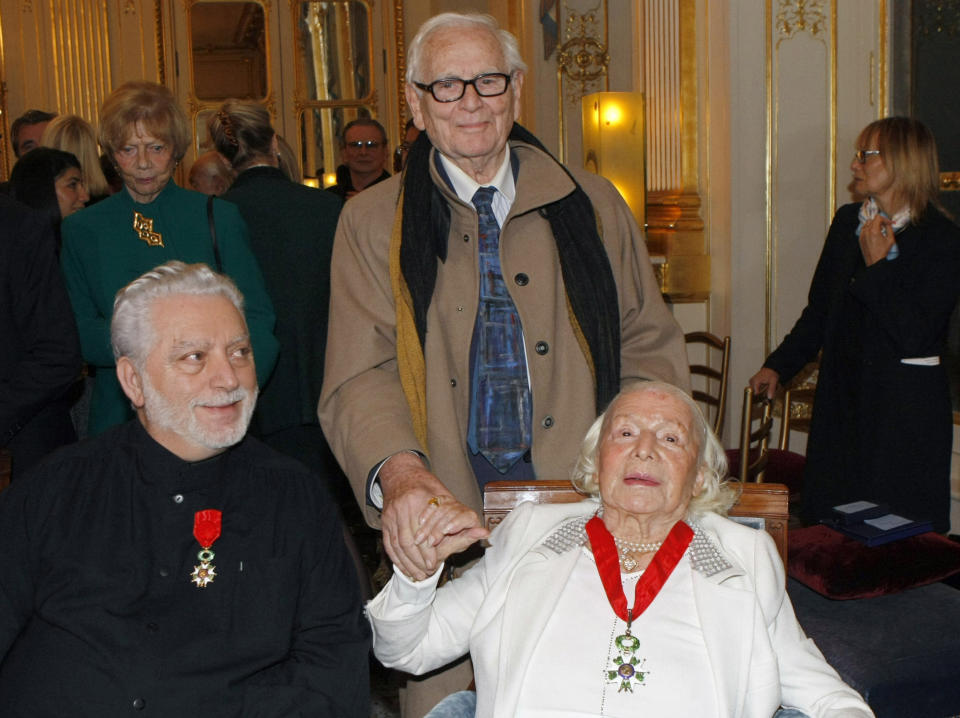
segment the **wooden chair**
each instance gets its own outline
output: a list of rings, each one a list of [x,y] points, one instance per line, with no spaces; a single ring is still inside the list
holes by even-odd
[[[538,504],[557,503],[575,503],[583,500],[587,497],[578,492],[568,480],[536,480],[532,481],[496,481],[486,484],[484,491],[484,520],[486,528],[493,529],[515,507],[524,501]],[[729,513],[730,517],[766,530],[772,536],[785,566],[787,559],[788,495],[787,487],[776,483],[763,484],[743,483],[740,497]]]
[[[755,395],[749,386],[744,389],[739,446],[739,470],[737,474],[740,480],[745,483],[750,482],[763,483],[769,458],[768,447],[773,425],[772,404],[764,395]]]
[[[785,390],[783,401],[783,410],[780,429],[779,442],[779,449],[789,451],[790,432],[797,430],[809,434],[815,392],[815,388],[811,385]]]
[[[706,405],[705,415],[709,418],[711,412],[715,412],[712,428],[719,437],[722,433],[724,423],[726,407],[731,341],[729,335],[722,338],[708,332],[692,332],[685,335],[686,345],[703,345],[706,356],[704,364],[691,362],[689,367],[691,375],[704,377],[701,390],[696,383],[691,394],[695,400]],[[709,365],[710,349],[721,351],[719,370]],[[715,393],[710,392],[711,387],[717,388]]]

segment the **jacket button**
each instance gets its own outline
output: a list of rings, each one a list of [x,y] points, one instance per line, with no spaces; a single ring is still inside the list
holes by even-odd
[[[536,353],[540,355],[544,355],[548,353],[549,349],[548,343],[544,341],[540,341],[536,343],[535,348]]]
[[[159,569],[159,575],[164,578],[168,577],[170,573],[168,569],[164,567]]]
[[[158,631],[159,627],[157,623],[153,622],[151,622],[147,624],[147,628],[150,632],[154,632]]]
[[[464,234],[463,236],[463,240],[464,242],[468,242],[470,241],[470,237],[468,234]]]
[[[514,278],[515,281],[518,286],[526,286],[529,282],[529,278],[527,274],[523,273],[517,273]]]
[[[182,494],[177,494],[172,497],[173,502],[177,504],[181,504],[184,500],[184,498]]]
[[[455,387],[457,386],[457,382],[455,378],[451,378],[450,381],[450,383],[451,387]]]
[[[136,710],[141,710],[145,708],[146,703],[144,699],[140,698],[137,698],[132,701],[132,707]]]
[[[547,429],[551,428],[554,424],[554,417],[547,415],[542,421],[542,426]]]

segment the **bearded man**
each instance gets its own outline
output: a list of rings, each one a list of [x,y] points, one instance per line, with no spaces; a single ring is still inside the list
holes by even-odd
[[[368,631],[362,618],[356,573],[345,549],[337,509],[310,471],[245,435],[257,397],[255,366],[241,296],[234,283],[203,265],[173,261],[147,272],[118,293],[110,330],[118,377],[138,416],[133,421],[54,454],[0,496],[0,522],[6,535],[0,551],[0,701],[5,716],[52,715],[117,716],[145,710],[164,716],[368,716]]]

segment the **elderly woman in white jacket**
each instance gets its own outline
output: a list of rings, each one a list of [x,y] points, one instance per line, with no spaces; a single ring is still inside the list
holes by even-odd
[[[573,483],[595,498],[576,504],[520,505],[493,531],[485,556],[462,576],[437,589],[439,573],[417,583],[398,572],[366,609],[374,631],[374,652],[385,665],[418,674],[436,669],[469,652],[475,665],[477,716],[735,716],[769,718],[783,705],[813,717],[868,717],[874,714],[857,693],[842,681],[798,624],[785,590],[783,566],[770,536],[722,517],[735,499],[734,491],[720,482],[726,468],[723,451],[695,403],[678,388],[651,381],[621,393],[587,433]],[[477,528],[437,546],[447,556],[475,540]]]

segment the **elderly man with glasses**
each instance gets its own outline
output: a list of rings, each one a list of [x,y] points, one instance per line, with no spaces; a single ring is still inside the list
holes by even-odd
[[[387,138],[385,129],[378,121],[371,118],[359,118],[347,123],[342,134],[341,146],[344,162],[336,169],[337,183],[326,189],[341,197],[345,201],[361,191],[390,177],[384,167],[387,156]]]
[[[488,16],[447,13],[428,19],[409,46],[405,95],[420,135],[410,149],[405,172],[352,199],[341,216],[333,253],[330,323],[324,387],[320,402],[321,423],[370,523],[382,527],[385,549],[399,570],[417,580],[437,571],[438,546],[465,532],[480,534],[481,487],[490,480],[568,477],[583,433],[626,380],[659,379],[687,388],[689,377],[682,332],[664,304],[638,227],[613,185],[598,176],[564,167],[517,121],[526,66],[519,55],[516,39]],[[422,714],[422,706],[407,704],[406,716]]]

